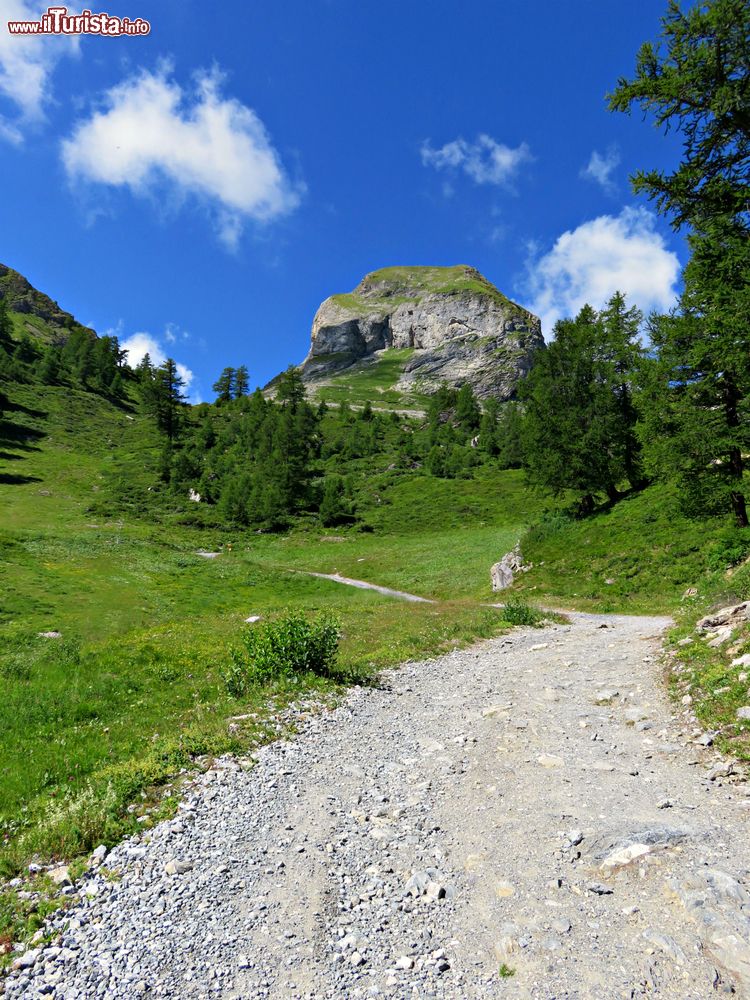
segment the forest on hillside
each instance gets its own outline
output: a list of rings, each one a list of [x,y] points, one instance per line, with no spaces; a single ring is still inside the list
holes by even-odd
[[[272,530],[286,527],[295,516],[317,516],[324,526],[357,522],[357,482],[373,464],[405,473],[418,469],[441,478],[471,477],[478,467],[524,468],[530,485],[569,501],[572,513],[581,517],[655,481],[674,483],[684,513],[697,518],[726,512],[740,529],[748,526],[745,478],[750,441],[750,233],[748,44],[750,13],[743,0],[717,0],[684,12],[670,3],[658,42],[642,46],[633,79],[620,79],[608,99],[612,112],[641,112],[658,127],[678,133],[683,143],[683,160],[672,173],[640,171],[632,181],[686,237],[690,253],[678,307],[669,314],[644,316],[618,290],[601,311],[586,305],[578,314],[557,323],[513,403],[478,402],[470,386],[437,388],[425,418],[308,401],[299,371],[291,367],[277,381],[275,399],[249,389],[248,367],[224,368],[214,386],[216,403],[187,406],[176,362],[153,366],[148,356],[131,369],[116,337],[95,338],[81,327],[64,340],[44,346],[26,335],[15,339],[5,300],[0,300],[0,378],[7,383],[39,380],[47,385],[70,384],[100,394],[118,406],[138,405],[157,428],[162,443],[153,464],[158,490],[207,504],[222,524]]]

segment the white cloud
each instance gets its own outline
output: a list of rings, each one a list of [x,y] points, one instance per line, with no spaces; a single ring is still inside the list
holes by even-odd
[[[133,367],[137,366],[143,359],[147,353],[155,366],[161,365],[166,361],[168,356],[159,340],[147,332],[137,332],[120,342],[120,347],[127,352],[127,363]],[[186,366],[178,361],[176,365],[178,373],[185,383],[185,389],[189,391],[194,380],[194,373]],[[170,326],[165,333],[165,337],[169,342]],[[193,402],[199,401],[193,398]]]
[[[11,114],[0,112],[0,136],[16,144],[22,142],[24,127],[43,120],[45,107],[51,98],[50,78],[55,65],[63,56],[78,52],[78,39],[70,37],[36,37],[11,34],[7,27],[7,21],[36,21],[47,8],[47,3],[30,0],[0,0],[0,98],[13,109]]]
[[[530,149],[526,143],[514,148],[499,143],[487,134],[481,134],[473,144],[461,138],[452,141],[437,149],[433,148],[429,142],[422,143],[421,152],[422,163],[438,170],[463,171],[477,184],[504,185],[511,181],[521,164],[532,160]]]
[[[625,207],[618,216],[602,215],[560,235],[551,250],[542,256],[535,255],[530,262],[526,290],[531,302],[530,309],[542,318],[542,329],[549,335],[557,319],[574,316],[585,303],[601,309],[614,292],[619,290],[627,295],[630,303],[638,306],[644,311],[668,309],[674,304],[680,265],[675,253],[667,249],[664,239],[655,229],[655,216],[646,209]]]
[[[291,212],[298,205],[303,188],[290,182],[262,122],[254,111],[233,98],[223,98],[220,91],[222,80],[218,73],[203,73],[197,77],[194,91],[188,93],[169,77],[169,66],[152,73],[144,71],[107,91],[102,108],[78,123],[70,137],[62,142],[62,158],[69,177],[129,189],[136,195],[148,194],[156,186],[166,184],[181,196],[191,195],[212,208],[220,239],[230,248],[235,248],[247,220],[266,222]]]
[[[594,150],[592,153],[588,165],[581,170],[581,176],[594,181],[600,185],[606,192],[611,193],[616,188],[611,175],[620,163],[620,154],[616,146],[610,146],[604,155]]]

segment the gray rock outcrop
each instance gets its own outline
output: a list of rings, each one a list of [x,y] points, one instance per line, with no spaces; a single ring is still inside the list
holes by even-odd
[[[544,346],[539,318],[508,299],[475,269],[464,265],[453,267],[393,267],[374,272],[364,278],[351,294],[330,296],[319,308],[313,322],[310,350],[300,369],[306,382],[326,381],[356,365],[359,371],[364,364],[377,363],[382,351],[398,348],[404,352],[400,373],[396,374],[395,388],[400,391],[430,393],[444,382],[455,387],[470,382],[479,397],[496,396],[504,400],[513,397],[519,381],[529,370],[534,352]]]
[[[492,590],[496,592],[506,589],[512,585],[516,573],[525,569],[518,542],[514,549],[504,555],[501,560],[492,566],[490,572],[491,576]]]

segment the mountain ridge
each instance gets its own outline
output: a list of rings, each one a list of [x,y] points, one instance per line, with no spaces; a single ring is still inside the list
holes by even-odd
[[[383,352],[397,350],[406,352],[392,388],[407,394],[431,394],[444,382],[457,388],[468,382],[480,398],[496,397],[505,400],[514,398],[519,381],[531,367],[534,353],[543,347],[540,319],[507,297],[471,265],[458,265],[450,267],[408,266],[382,268],[365,275],[352,292],[330,296],[319,306],[312,324],[310,349],[300,368],[303,378],[313,389],[383,360]]]
[[[72,331],[78,329],[88,330],[92,336],[97,337],[96,331],[79,322],[73,315],[60,307],[58,303],[45,293],[38,290],[24,275],[7,265],[0,263],[0,299],[4,299],[10,312],[16,314],[15,326],[19,335],[28,334],[48,343],[58,343],[65,340]],[[33,320],[41,320],[41,324]]]

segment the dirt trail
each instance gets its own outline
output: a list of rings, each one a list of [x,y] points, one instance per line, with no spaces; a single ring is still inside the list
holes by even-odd
[[[436,603],[430,599],[402,591],[356,579],[343,576],[337,572],[332,574],[309,571],[295,571],[301,572],[305,575],[327,580],[359,589],[365,589],[375,591],[385,596],[391,597],[414,603]]]
[[[750,997],[749,789],[712,750],[697,744],[700,733],[668,700],[662,685],[658,637],[667,619],[572,615],[570,624],[523,631],[392,672],[379,689],[355,689],[338,709],[311,717],[294,739],[264,748],[251,770],[226,761],[206,776],[172,821],[113,851],[105,863],[121,880],[91,875],[86,884],[95,895],[75,909],[56,954],[40,953],[28,969],[9,981],[8,996],[37,996],[41,986],[54,998],[212,997],[247,998],[524,998],[604,1000],[639,997],[699,1000],[724,993]]]

